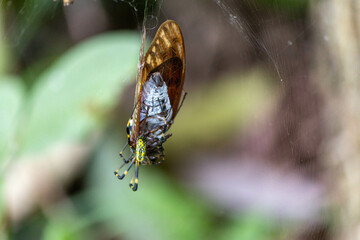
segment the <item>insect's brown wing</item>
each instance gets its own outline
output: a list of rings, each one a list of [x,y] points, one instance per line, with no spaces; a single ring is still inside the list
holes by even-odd
[[[173,111],[173,115],[172,120],[176,115],[181,101],[185,72],[185,55],[184,42],[181,30],[178,24],[172,20],[166,20],[159,28],[150,46],[145,55],[145,61],[144,70],[145,71],[147,78],[150,72],[159,71],[167,85],[169,98]]]
[[[142,87],[145,81],[144,80],[146,77],[144,69],[144,50],[146,34],[146,30],[144,27],[141,46],[140,50],[138,66],[138,70],[136,78],[135,96],[134,101],[134,109],[132,115],[133,122],[130,133],[130,146],[131,144],[134,148],[135,147],[136,141],[139,134],[139,132],[140,107],[139,100],[140,102],[139,96],[141,96]]]
[[[166,78],[164,79],[168,87],[168,93],[173,110],[173,118],[176,114],[180,103],[185,73],[185,53],[183,37],[179,26],[174,20],[166,20],[159,28],[144,57],[142,55],[144,47],[145,31],[144,32],[140,55],[134,103],[135,107],[133,115],[133,119],[132,134],[130,142],[134,144],[135,143],[140,131],[140,107],[139,96],[141,96],[142,87],[147,79],[150,72],[169,60],[175,58],[178,60],[169,62],[163,65],[170,68],[161,68],[166,76],[170,76],[173,72],[177,76],[173,78]],[[177,64],[176,66],[169,66],[173,63]],[[174,67],[181,65],[181,68],[176,68]],[[178,64],[179,60],[181,64]]]

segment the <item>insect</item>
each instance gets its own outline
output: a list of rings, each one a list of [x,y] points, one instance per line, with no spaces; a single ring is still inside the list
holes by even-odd
[[[146,34],[146,29],[144,28],[140,53],[135,93],[134,105],[134,109],[126,127],[127,133],[128,141],[120,153],[120,156],[124,162],[114,173],[120,180],[125,177],[133,165],[135,165],[135,172],[130,182],[130,186],[133,191],[137,191],[138,185],[139,165],[157,165],[165,160],[164,150],[162,144],[172,135],[167,133],[184,101],[186,94],[183,90],[185,71],[185,55],[184,42],[181,30],[178,24],[172,20],[166,20],[159,28],[145,55],[144,54],[144,46]],[[122,155],[127,146],[130,146],[130,155],[127,159]],[[120,175],[119,173],[120,169],[129,163],[127,169]]]

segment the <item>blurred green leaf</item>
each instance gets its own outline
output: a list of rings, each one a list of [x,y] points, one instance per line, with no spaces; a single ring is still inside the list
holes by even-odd
[[[100,222],[104,222],[111,227],[113,234],[122,236],[126,239],[146,239],[150,240],[185,239],[205,239],[210,225],[211,216],[205,203],[199,200],[198,196],[189,195],[181,190],[169,177],[160,172],[158,168],[150,166],[141,166],[139,172],[139,188],[137,192],[133,192],[129,187],[129,182],[131,178],[131,172],[123,181],[119,181],[112,172],[122,163],[117,154],[119,147],[118,141],[109,138],[100,149],[93,164],[89,173],[89,185],[92,186],[92,191],[86,194],[85,199],[92,204],[92,218]]]
[[[56,219],[54,219],[48,222],[44,230],[43,237],[44,240],[76,240],[87,239],[82,233],[79,229],[81,228],[79,224],[79,219],[73,216],[69,216],[57,215]]]
[[[3,192],[4,180],[2,176],[4,174],[2,174],[0,178],[0,213],[0,239],[4,239],[4,240],[8,239],[7,237],[6,228],[6,224],[4,220],[5,209],[4,202]]]
[[[240,217],[242,218],[234,218],[227,228],[223,229],[222,233],[218,239],[227,240],[264,240],[275,239],[276,233],[276,227],[266,218],[259,215],[253,214],[247,214]]]
[[[20,113],[19,112],[22,104],[24,91],[23,87],[18,79],[14,77],[0,77],[0,167],[3,160],[9,157],[11,151],[11,147],[15,144],[15,135]]]
[[[7,76],[9,77],[0,77],[0,194],[0,239],[7,239],[5,233],[3,232],[4,228],[3,224],[6,224],[3,222],[4,207],[3,196],[2,196],[4,180],[3,178],[4,174],[4,168],[7,162],[6,160],[10,159],[14,149],[13,148],[15,144],[15,136],[17,131],[18,121],[22,104],[24,91],[23,87],[20,82],[18,78]]]
[[[41,76],[29,101],[29,112],[27,129],[24,135],[24,152],[31,152],[40,150],[62,141],[80,141],[84,139],[103,123],[102,121],[107,112],[115,105],[117,96],[126,84],[133,79],[137,66],[137,61],[140,43],[138,34],[123,31],[122,33],[111,33],[100,36],[81,44],[68,52],[63,56]]]
[[[4,16],[3,11],[0,7],[0,76],[4,74],[6,71],[8,64],[9,60],[9,56],[8,51],[6,46],[7,46],[5,39],[4,28]]]
[[[186,149],[192,149],[203,145],[216,143],[217,144],[222,141],[229,141],[230,137],[248,128],[251,122],[260,117],[268,109],[274,104],[277,94],[274,94],[275,88],[272,86],[268,76],[260,70],[256,70],[243,74],[235,74],[224,77],[215,83],[205,88],[200,89],[188,93],[182,108],[176,118],[175,123],[169,131],[176,137],[176,141],[169,140],[166,144],[168,151],[177,153]]]

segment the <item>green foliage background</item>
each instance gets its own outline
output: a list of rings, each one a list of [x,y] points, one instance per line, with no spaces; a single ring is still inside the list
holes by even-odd
[[[17,17],[12,32],[6,32],[4,23],[6,8],[4,3],[0,14],[0,64],[0,164],[1,168],[0,189],[3,193],[4,174],[16,163],[29,156],[40,156],[53,147],[62,144],[91,146],[82,181],[83,186],[75,193],[69,195],[65,200],[54,203],[50,209],[51,215],[39,210],[23,221],[19,226],[13,227],[4,221],[1,226],[0,239],[36,239],[55,240],[106,239],[110,238],[159,240],[174,239],[272,239],[277,236],[281,236],[281,230],[264,216],[254,213],[233,213],[219,214],[218,207],[195,190],[186,188],[171,173],[161,168],[149,167],[141,167],[140,188],[135,194],[129,189],[126,182],[120,182],[111,174],[119,165],[118,153],[125,140],[125,132],[110,131],[108,125],[114,110],[126,88],[134,82],[140,45],[140,37],[138,32],[120,31],[105,33],[80,43],[57,55],[52,62],[46,64],[33,79],[27,74],[31,69],[14,73],[13,69],[20,52],[24,50],[33,36],[52,10],[60,7],[60,3],[47,0],[30,0],[23,3],[13,2],[25,11]],[[172,130],[174,135],[165,146],[170,156],[191,149],[226,141],[233,130],[224,126],[236,126],[236,131],[244,130],[255,112],[268,108],[266,104],[276,99],[270,94],[275,92],[263,71],[258,69],[252,69],[245,73],[234,73],[221,77],[221,84],[215,84],[203,89],[192,89]],[[3,220],[7,217],[3,200],[0,199],[0,212]],[[207,126],[193,116],[197,115],[210,119]],[[11,36],[16,40],[17,47],[12,49]],[[205,98],[212,109],[203,108]],[[239,102],[244,104],[235,105],[226,104],[226,102]],[[120,119],[125,119],[131,114],[127,111]],[[24,83],[24,78],[32,83],[30,87]],[[50,43],[46,48],[57,48]],[[30,68],[37,68],[36,64]],[[217,115],[213,113],[223,112]]]

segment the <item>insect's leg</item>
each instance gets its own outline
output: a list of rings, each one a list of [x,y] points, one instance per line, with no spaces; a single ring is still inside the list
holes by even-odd
[[[125,164],[125,163],[118,169],[114,172],[115,176],[119,177],[117,178],[121,180],[127,175],[127,174],[132,166],[135,160],[135,157],[134,157],[131,162],[126,171],[121,175],[118,174],[118,172]]]
[[[168,123],[165,117],[162,117],[164,122],[163,136],[164,138],[164,135],[173,123],[173,120],[170,120]]]
[[[163,134],[163,135],[160,139],[156,137],[154,137],[148,138],[147,143],[150,145],[155,145],[157,146],[162,144],[167,141],[166,140],[172,136],[172,134],[170,133],[166,135]],[[156,129],[154,130],[156,131],[149,131],[145,133],[145,135],[155,132],[160,129],[160,127]]]
[[[119,176],[118,173],[119,170],[123,168],[126,163],[124,162],[118,169],[114,171],[114,174],[117,178]]]
[[[129,186],[130,184],[131,189],[134,182],[135,176],[135,174],[134,174],[131,180]]]
[[[165,160],[165,156],[162,156],[159,161],[155,164],[154,163],[155,166],[164,162]]]
[[[159,155],[160,155],[158,159],[160,159],[156,162],[152,164],[154,165],[157,165],[165,161],[165,157],[164,150],[162,146],[163,145],[159,146],[158,145],[157,149],[159,153]]]
[[[119,154],[122,159],[123,159],[124,163],[128,163],[130,158],[129,159],[125,159],[123,155],[123,152],[128,145],[128,143],[126,143],[126,144],[120,152]]]
[[[165,160],[165,156],[162,155],[160,159],[159,158],[158,162],[154,163],[153,165],[155,166],[160,164],[164,162]]]
[[[168,125],[168,123],[165,117],[162,116],[164,123],[164,127],[162,135],[164,138],[164,133],[169,129],[167,128],[171,126]]]
[[[139,161],[136,161],[135,170],[135,174],[129,185],[132,190],[135,191],[137,190],[138,186],[138,181],[139,165]],[[135,176],[135,184],[133,180],[134,179]]]
[[[160,116],[153,116],[164,121],[164,125],[166,126],[164,130],[166,133],[167,127],[167,123],[168,125],[166,118],[164,116],[166,113],[166,104],[164,100],[162,101],[160,101],[159,97],[157,100],[162,112],[161,112]]]
[[[170,133],[166,135],[161,139],[162,143],[163,143],[169,138],[172,136],[172,133]]]

